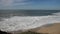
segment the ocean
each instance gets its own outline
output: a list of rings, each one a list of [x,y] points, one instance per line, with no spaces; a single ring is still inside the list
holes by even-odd
[[[43,16],[52,15],[52,13],[55,13],[60,12],[60,10],[0,10],[0,17],[3,16],[3,17],[6,16],[11,16],[9,15],[18,16]]]
[[[40,27],[46,24],[59,23],[60,23],[60,10],[0,10],[0,30],[5,31],[15,31],[22,30],[26,30],[34,28]]]

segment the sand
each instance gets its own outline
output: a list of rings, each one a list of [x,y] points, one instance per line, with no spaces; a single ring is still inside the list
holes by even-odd
[[[48,27],[49,26],[46,27],[45,25],[41,27],[36,28],[29,31],[40,33],[44,33],[53,34],[60,34],[60,23],[54,23],[56,24],[52,24],[52,25]],[[45,27],[44,28],[44,26],[45,26]]]

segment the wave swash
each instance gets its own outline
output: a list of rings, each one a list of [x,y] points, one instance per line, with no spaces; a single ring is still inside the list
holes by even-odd
[[[34,28],[39,27],[46,24],[55,23],[59,23],[60,21],[60,14],[59,16],[60,13],[53,13],[53,15],[43,16],[26,16],[24,17],[20,16],[16,16],[9,18],[4,18],[4,20],[2,21],[0,21],[0,30],[5,31],[13,31],[22,30],[26,30]]]

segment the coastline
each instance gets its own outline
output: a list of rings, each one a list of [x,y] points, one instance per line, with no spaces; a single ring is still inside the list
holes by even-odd
[[[60,23],[53,23],[55,24],[51,24],[43,25],[43,26],[32,29],[22,32],[20,33],[31,32],[39,33],[46,34],[59,34],[60,32]],[[51,25],[53,26],[45,27],[49,25]],[[16,34],[15,32],[14,34]]]
[[[40,27],[35,28],[23,31],[20,30],[18,31],[6,32],[9,33],[14,34],[18,34],[28,32],[26,33],[31,32],[36,33],[40,33],[47,34],[45,33],[50,34],[60,34],[60,23],[55,23],[53,24],[47,24]]]
[[[52,26],[47,27],[41,26],[43,27],[39,27],[31,30],[30,31],[39,33],[43,33],[54,34],[59,34],[60,32],[60,23],[55,23],[53,24],[52,25]]]

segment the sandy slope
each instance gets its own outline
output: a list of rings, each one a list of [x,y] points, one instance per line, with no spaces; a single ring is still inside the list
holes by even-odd
[[[60,34],[60,23],[54,23],[56,24],[52,24],[52,26],[46,27],[46,26],[45,24],[43,27],[34,29],[32,30],[31,31],[39,33],[44,33],[55,34]],[[44,26],[45,26],[45,27],[44,27]]]

